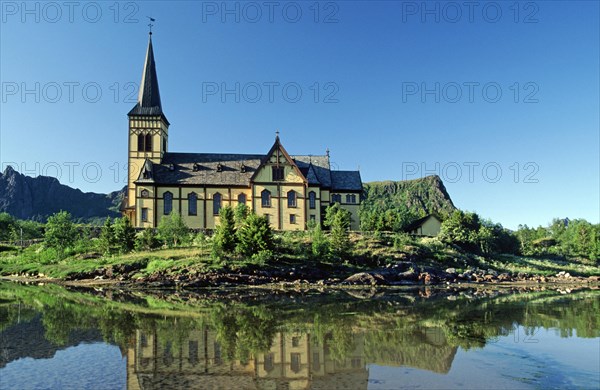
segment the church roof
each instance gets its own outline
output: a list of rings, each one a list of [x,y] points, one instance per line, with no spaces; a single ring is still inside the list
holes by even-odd
[[[138,100],[134,108],[130,111],[128,115],[160,115],[166,120],[162,108],[155,62],[151,37],[150,35],[142,77],[139,89]]]
[[[331,171],[332,184],[332,188],[339,191],[362,191],[362,183],[359,171]]]
[[[141,174],[136,183],[141,184],[178,185],[249,186],[253,177],[267,156],[260,154],[175,153],[165,153],[160,164],[150,162],[150,160],[146,160]],[[362,191],[362,185],[359,172],[347,171],[329,171],[329,158],[325,156],[290,156],[307,179],[308,183],[335,190]]]

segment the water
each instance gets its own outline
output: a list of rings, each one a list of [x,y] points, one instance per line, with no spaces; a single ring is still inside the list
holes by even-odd
[[[570,388],[599,389],[600,379],[600,290],[580,289],[569,292],[541,288],[537,291],[477,290],[448,291],[431,289],[322,291],[212,290],[191,293],[150,291],[70,291],[57,286],[26,286],[0,283],[0,389],[228,389],[401,389],[498,388],[507,389]]]

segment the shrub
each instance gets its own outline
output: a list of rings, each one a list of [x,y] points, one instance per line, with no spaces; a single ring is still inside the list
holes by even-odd
[[[258,252],[253,254],[251,258],[251,263],[260,266],[265,266],[273,257],[273,252],[270,250],[262,250]]]
[[[311,253],[314,258],[318,260],[324,260],[328,258],[330,251],[330,247],[329,242],[327,238],[318,224],[312,231],[311,234],[312,241],[311,244]]]
[[[127,217],[121,217],[123,218],[116,219],[114,225],[114,238],[115,246],[120,253],[126,253],[130,251],[134,248],[135,240],[135,230]]]
[[[266,216],[258,216],[253,213],[249,214],[244,223],[237,232],[237,236],[238,242],[236,251],[241,254],[248,257],[258,253],[261,251],[272,250],[273,246],[273,234],[269,223]]]
[[[222,207],[219,212],[219,223],[216,228],[212,242],[212,257],[219,258],[224,255],[229,255],[235,252],[236,246],[236,232],[234,212],[230,207]]]
[[[158,227],[158,234],[161,240],[163,240],[168,247],[176,246],[186,240],[188,236],[189,230],[180,214],[174,211],[172,214],[161,218]]]
[[[157,248],[160,246],[160,242],[158,239],[156,234],[152,228],[147,228],[137,234],[136,236],[134,245],[136,250],[149,250]]]
[[[65,250],[74,244],[78,236],[75,226],[69,213],[64,210],[49,217],[45,229],[45,244],[47,247],[56,249],[61,257],[63,255]]]

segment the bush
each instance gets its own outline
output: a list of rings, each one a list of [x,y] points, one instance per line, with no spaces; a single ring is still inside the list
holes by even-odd
[[[136,250],[150,250],[160,247],[160,242],[158,239],[156,234],[152,228],[147,228],[137,234],[134,245]]]
[[[219,223],[216,227],[212,243],[212,253],[213,257],[218,258],[222,257],[224,255],[230,255],[234,253],[236,248],[236,232],[234,212],[230,207],[222,207],[219,212]]]
[[[121,217],[123,218],[116,219],[114,225],[114,238],[115,246],[120,253],[125,253],[129,252],[134,249],[135,241],[135,230],[127,217]]]
[[[45,229],[45,244],[47,247],[56,249],[61,257],[64,253],[65,249],[66,249],[73,245],[78,237],[77,231],[69,213],[64,210],[49,217]]]
[[[396,233],[393,237],[393,246],[394,248],[402,250],[406,246],[410,245],[414,245],[415,241],[413,237],[410,235],[406,233]]]
[[[264,266],[273,259],[273,252],[270,250],[262,250],[257,253],[254,253],[251,258],[251,263],[260,266]]]
[[[311,235],[312,240],[311,245],[311,253],[313,257],[318,260],[324,260],[328,258],[330,253],[330,248],[329,241],[323,232],[320,226],[318,225],[312,230]]]
[[[172,214],[161,218],[158,227],[158,234],[161,240],[163,240],[167,246],[171,248],[180,244],[185,241],[188,237],[189,230],[180,214],[174,211]]]
[[[262,251],[268,250],[272,250],[273,246],[273,234],[269,223],[266,216],[258,216],[254,213],[250,213],[243,224],[237,232],[237,238],[238,242],[236,251],[244,256],[249,257]]]
[[[341,208],[338,202],[332,206],[329,206],[326,210],[325,225],[331,227],[331,237],[330,246],[332,254],[341,259],[347,256],[351,249],[351,244],[349,238],[349,232],[351,221],[351,212]]]

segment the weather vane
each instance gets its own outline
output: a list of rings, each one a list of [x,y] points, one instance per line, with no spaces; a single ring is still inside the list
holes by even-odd
[[[150,21],[149,25],[148,23],[149,29],[149,35],[152,35],[152,30],[153,24],[151,23],[156,21],[157,20],[151,17],[147,16],[147,17]]]

